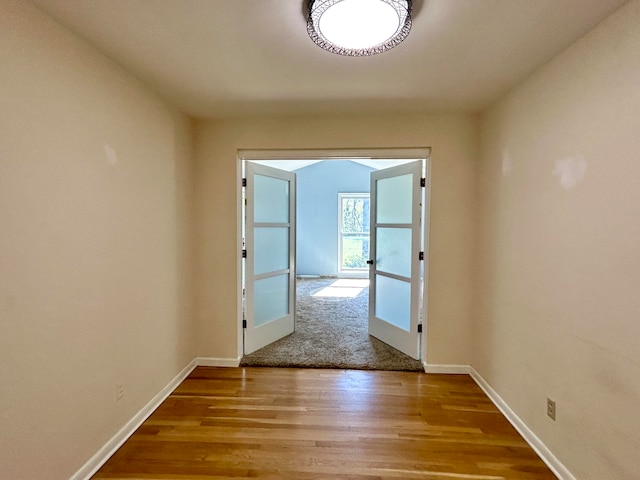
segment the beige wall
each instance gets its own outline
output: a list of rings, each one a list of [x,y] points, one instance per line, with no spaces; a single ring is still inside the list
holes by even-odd
[[[429,363],[448,364],[468,364],[470,360],[470,314],[473,282],[472,275],[477,131],[477,118],[469,115],[413,116],[270,118],[246,120],[202,121],[196,127],[197,197],[197,322],[198,350],[201,355],[223,358],[238,358],[237,322],[237,244],[238,212],[237,149],[305,149],[409,147],[432,147],[431,241],[430,255],[427,359]]]
[[[640,152],[640,1],[629,3],[486,112],[482,126],[479,201],[480,207],[477,294],[474,336],[474,366],[578,479],[637,479],[640,468],[640,407]],[[546,396],[557,401],[557,422],[551,421],[546,415]]]
[[[0,479],[68,478],[196,355],[237,359],[238,149],[433,147],[427,361],[432,364],[472,364],[579,479],[634,478],[639,470],[640,378],[640,294],[640,192],[640,55],[640,1],[629,4],[493,106],[480,121],[473,115],[346,116],[197,121],[192,146],[192,125],[124,71],[25,2],[0,0],[0,379]],[[547,395],[559,403],[556,423],[544,416]],[[124,399],[116,402],[117,383],[125,385]]]
[[[24,1],[1,0],[0,15],[0,479],[68,479],[194,357],[190,269],[192,197],[191,125],[121,69]],[[124,384],[124,398],[116,403],[116,386]]]

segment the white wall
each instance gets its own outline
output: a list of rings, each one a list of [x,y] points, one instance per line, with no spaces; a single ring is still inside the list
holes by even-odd
[[[472,115],[405,115],[262,118],[235,120],[201,121],[196,126],[196,151],[197,191],[196,195],[197,323],[198,350],[200,355],[232,359],[238,357],[238,277],[237,273],[238,221],[238,149],[299,149],[432,147],[432,161],[431,228],[427,344],[426,360],[430,363],[469,365],[471,358],[471,306],[473,287],[474,211],[477,144],[477,118]]]
[[[640,272],[640,2],[632,1],[494,105],[484,116],[481,135],[482,153],[479,180],[479,240],[473,365],[579,480],[637,479],[640,469]],[[546,397],[557,401],[557,419],[554,423],[546,415]]]
[[[0,479],[67,479],[194,357],[191,291],[192,196],[191,121],[173,111],[131,76],[24,1],[1,0],[0,13]],[[124,398],[116,403],[117,383],[124,384]]]

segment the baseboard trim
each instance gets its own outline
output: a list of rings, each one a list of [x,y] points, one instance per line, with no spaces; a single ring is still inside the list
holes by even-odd
[[[180,372],[133,417],[97,452],[69,479],[72,480],[87,480],[91,478],[137,429],[153,412],[197,366],[195,358]]]
[[[196,357],[195,362],[196,360],[197,366],[222,367],[238,367],[240,363],[241,358],[225,358],[203,357]]]
[[[470,375],[474,380],[512,425],[544,462],[560,480],[577,480],[573,475],[523,421],[517,415],[502,398],[474,368],[470,365],[469,370]]]
[[[423,361],[423,368],[426,373],[437,374],[470,374],[470,368],[468,365],[448,364],[428,364]]]

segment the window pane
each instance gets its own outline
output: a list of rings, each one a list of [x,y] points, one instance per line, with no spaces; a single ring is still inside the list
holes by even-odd
[[[369,257],[369,235],[364,235],[351,234],[349,235],[344,235],[342,245],[342,261],[341,265],[343,269],[362,269],[367,268],[366,262]]]
[[[348,269],[367,269],[366,263],[369,258],[369,238],[370,212],[369,208],[370,202],[368,193],[358,194],[346,194],[339,194],[340,202],[340,226],[339,239],[341,251],[341,257],[339,261],[341,270]]]
[[[369,198],[364,196],[360,197],[342,197],[341,213],[342,223],[342,233],[360,233],[369,232]]]

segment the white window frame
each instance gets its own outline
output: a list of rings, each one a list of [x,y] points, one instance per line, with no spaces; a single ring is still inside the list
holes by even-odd
[[[368,274],[368,265],[362,268],[346,268],[342,267],[343,261],[342,255],[343,251],[343,238],[344,234],[342,230],[343,222],[342,213],[343,215],[343,199],[354,198],[363,198],[370,201],[370,196],[369,192],[351,193],[340,192],[338,196],[338,258],[337,260],[338,266],[337,270],[340,275],[354,275],[363,276]],[[363,235],[370,235],[370,232],[359,232]],[[352,234],[355,232],[349,232]]]

